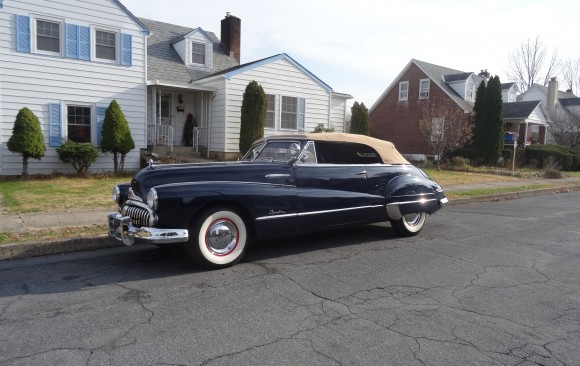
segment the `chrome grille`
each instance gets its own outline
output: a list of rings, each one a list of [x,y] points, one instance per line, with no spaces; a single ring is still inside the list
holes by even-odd
[[[151,217],[149,211],[145,209],[140,207],[130,206],[126,206],[124,212],[125,210],[125,215],[130,217],[134,226],[149,226]]]

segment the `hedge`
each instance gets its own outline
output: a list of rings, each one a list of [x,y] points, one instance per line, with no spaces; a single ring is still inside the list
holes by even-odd
[[[530,145],[526,147],[525,152],[526,162],[529,163],[532,159],[536,160],[542,168],[545,162],[548,157],[552,157],[559,165],[561,169],[565,171],[580,170],[580,150],[561,145],[551,144],[541,145],[543,144],[536,144],[534,145]]]

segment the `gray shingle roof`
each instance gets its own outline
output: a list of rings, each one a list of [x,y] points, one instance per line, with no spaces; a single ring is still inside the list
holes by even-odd
[[[465,110],[472,111],[474,104],[474,102],[467,101],[445,82],[448,74],[449,76],[456,75],[470,75],[474,73],[468,73],[433,64],[413,59],[413,62],[420,68],[442,89],[447,92],[454,101]],[[474,74],[477,86],[484,79],[479,76]]]
[[[469,72],[464,72],[466,73],[462,73],[454,74],[444,75],[444,80],[445,82],[464,81],[468,79],[473,73]]]
[[[539,101],[528,101],[524,102],[517,102],[503,103],[503,113],[505,119],[523,119],[528,118],[531,114],[541,102]]]
[[[201,70],[197,68],[186,66],[181,58],[172,45],[174,43],[196,29],[142,18],[137,18],[152,32],[148,39],[147,58],[147,71],[149,80],[158,80],[164,83],[169,83],[179,85],[188,85],[191,80],[197,80],[219,72],[225,69],[238,65],[238,63],[234,58],[229,56],[221,46],[218,38],[214,33],[205,31],[214,43],[213,50],[213,70]]]
[[[559,99],[559,103],[563,106],[565,107],[574,106],[580,106],[580,98],[576,97],[577,98],[571,97],[573,98],[563,98]]]
[[[501,88],[502,90],[509,89],[515,84],[514,82],[510,82],[508,83],[501,83]]]

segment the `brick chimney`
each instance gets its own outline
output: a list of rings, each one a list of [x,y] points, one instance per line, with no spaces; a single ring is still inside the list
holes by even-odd
[[[547,111],[551,118],[552,117],[554,116],[557,100],[558,87],[558,83],[556,77],[552,77],[554,78],[551,78],[548,84],[547,103]]]
[[[241,33],[241,20],[227,12],[225,18],[221,22],[221,44],[229,54],[230,57],[234,57],[240,64],[240,55]]]

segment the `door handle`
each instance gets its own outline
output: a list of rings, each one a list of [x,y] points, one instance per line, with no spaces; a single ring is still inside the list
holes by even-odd
[[[368,173],[366,172],[368,171],[364,170],[360,172],[355,174],[356,175],[365,175]]]
[[[264,177],[267,179],[285,178],[289,178],[290,176],[290,174],[268,174]]]

